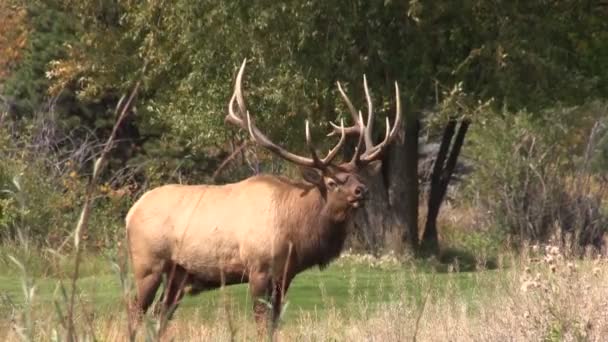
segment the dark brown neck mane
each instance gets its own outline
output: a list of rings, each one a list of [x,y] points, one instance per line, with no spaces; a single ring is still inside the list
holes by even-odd
[[[350,207],[346,205],[336,205],[328,201],[326,195],[313,185],[288,179],[280,178],[280,182],[286,182],[284,190],[278,192],[276,200],[283,209],[278,213],[281,226],[285,231],[286,236],[293,244],[292,260],[296,263],[295,267],[296,273],[317,265],[322,268],[328,265],[333,259],[337,258],[342,250],[348,232],[347,228],[352,215]]]

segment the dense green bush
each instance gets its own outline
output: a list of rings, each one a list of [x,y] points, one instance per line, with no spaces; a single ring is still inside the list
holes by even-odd
[[[7,95],[11,100],[12,109],[20,116],[30,116],[44,104],[46,103],[50,82],[46,74],[50,66],[50,62],[56,59],[66,57],[66,46],[75,40],[76,36],[73,25],[74,23],[67,14],[56,6],[53,1],[43,2],[31,1],[26,3],[27,15],[27,20],[30,29],[27,38],[27,42],[22,59],[8,78],[4,83],[1,95]]]
[[[60,246],[70,235],[74,228],[80,213],[87,177],[86,169],[78,169],[66,151],[58,152],[35,150],[30,150],[32,136],[30,131],[22,131],[20,136],[2,140],[0,148],[0,240],[9,241],[19,241],[23,243],[44,243],[50,246]],[[118,191],[103,183],[98,190],[99,197],[96,203],[96,209],[91,218],[91,228],[87,237],[93,246],[110,246],[123,236],[121,230],[130,199],[125,191]],[[5,129],[0,133],[9,136]]]
[[[589,245],[600,247],[608,222],[608,217],[602,208],[608,196],[607,186],[590,167],[592,157],[589,153],[597,141],[592,139],[594,123],[606,116],[603,106],[590,105],[578,108],[554,108],[550,114],[521,112],[514,115],[506,113],[502,115],[491,114],[471,131],[471,143],[466,153],[475,161],[476,171],[466,186],[468,194],[480,204],[492,223],[505,231],[518,242],[527,241],[544,242],[557,234],[566,243],[583,247]]]

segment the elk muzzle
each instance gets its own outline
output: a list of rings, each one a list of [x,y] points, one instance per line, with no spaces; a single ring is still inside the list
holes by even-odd
[[[355,187],[355,188],[352,196],[349,196],[348,200],[350,204],[353,208],[357,208],[361,207],[363,203],[367,198],[368,192],[368,188],[364,185],[359,185]]]

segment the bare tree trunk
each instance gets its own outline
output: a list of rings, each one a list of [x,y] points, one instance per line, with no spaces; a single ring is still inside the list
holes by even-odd
[[[446,194],[448,185],[456,165],[457,161],[470,121],[466,119],[461,123],[451,149],[450,147],[456,126],[456,120],[451,119],[448,123],[444,131],[439,151],[436,158],[431,176],[431,180],[428,203],[428,210],[426,223],[421,245],[421,249],[424,253],[439,254],[439,241],[437,227],[437,220],[442,202]]]
[[[366,177],[368,187],[370,191],[370,198],[363,210],[359,211],[355,219],[355,226],[359,234],[364,239],[364,248],[369,251],[377,252],[381,249],[385,249],[400,253],[404,250],[407,241],[417,245],[417,211],[418,201],[417,190],[417,138],[408,137],[407,133],[417,136],[418,128],[416,124],[412,124],[410,130],[404,133],[403,127],[391,145],[383,160],[382,170],[378,175]],[[413,173],[414,184],[406,177],[409,173]],[[412,190],[416,192],[415,198],[411,198]],[[414,161],[408,161],[408,152],[410,157]],[[416,139],[413,145],[410,139]],[[410,124],[402,122],[406,127]],[[411,210],[413,205],[416,210]]]
[[[419,145],[419,136],[420,124],[416,112],[408,112],[405,116],[405,145],[402,152],[403,156],[402,166],[403,172],[393,176],[403,178],[404,190],[398,198],[390,198],[394,208],[403,216],[404,226],[402,234],[402,240],[403,244],[409,243],[412,251],[417,252],[419,240],[418,219],[419,195],[418,173]],[[401,161],[399,157],[394,155],[394,159]],[[397,203],[403,203],[399,207]]]
[[[385,167],[383,174],[384,180],[388,190],[387,194],[389,205],[387,208],[391,212],[392,218],[391,226],[385,228],[385,242],[388,248],[397,253],[402,253],[406,247],[405,243],[410,238],[407,230],[409,217],[406,209],[407,203],[404,199],[408,197],[408,180],[405,176],[408,172],[407,150],[412,148],[408,142],[407,132],[401,126],[399,135],[395,139],[389,149],[387,156],[384,161]],[[407,126],[407,112],[406,119],[402,124]],[[405,108],[409,108],[406,104]]]
[[[444,130],[439,150],[435,159],[430,182],[428,202],[428,209],[426,222],[421,245],[421,249],[424,253],[435,254],[439,253],[438,235],[436,223],[442,199],[441,188],[441,178],[444,167],[444,165],[455,130],[456,120],[450,120]]]
[[[386,247],[393,249],[394,247],[387,244],[390,240],[390,233],[394,231],[400,227],[398,219],[389,201],[389,192],[388,173],[388,165],[384,164],[380,173],[374,176],[365,175],[369,193],[369,198],[363,209],[359,211],[355,221],[363,230],[366,240],[366,249],[373,252],[379,252]]]

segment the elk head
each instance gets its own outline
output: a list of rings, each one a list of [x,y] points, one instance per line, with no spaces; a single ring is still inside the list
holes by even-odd
[[[340,139],[324,158],[320,158],[311,140],[309,121],[305,120],[305,135],[310,157],[301,156],[290,152],[274,143],[257,128],[246,106],[242,90],[242,79],[246,63],[246,58],[240,67],[235,83],[234,92],[229,103],[228,112],[225,121],[248,131],[253,141],[281,158],[299,166],[304,180],[316,186],[326,198],[328,203],[347,209],[360,207],[366,198],[368,190],[361,178],[361,174],[364,169],[370,174],[376,173],[381,167],[381,157],[386,148],[395,137],[401,121],[401,111],[398,87],[396,83],[396,115],[392,130],[388,117],[386,121],[386,133],[383,141],[378,144],[374,145],[372,138],[374,115],[366,79],[364,75],[364,86],[368,108],[367,124],[365,123],[361,111],[357,111],[339,83],[337,83],[339,91],[347,106],[355,124],[349,127],[344,127],[343,120],[339,126],[330,122],[334,130],[328,136],[340,133]],[[353,157],[350,161],[338,164],[333,162],[345,142],[346,135],[355,135],[359,137]]]

